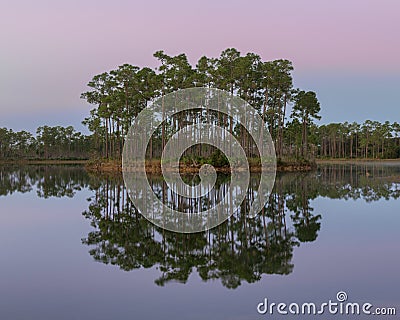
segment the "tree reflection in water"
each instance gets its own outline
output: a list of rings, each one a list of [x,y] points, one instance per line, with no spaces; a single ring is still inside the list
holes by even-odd
[[[392,197],[398,198],[400,194],[399,181],[400,172],[398,167],[373,168],[373,173],[366,175],[367,169],[362,166],[341,165],[337,166],[320,166],[317,172],[285,174],[278,174],[273,192],[261,213],[256,219],[248,219],[246,213],[254,196],[258,180],[257,176],[252,176],[251,185],[239,211],[223,224],[206,232],[194,234],[176,234],[161,229],[150,223],[139,214],[131,204],[119,178],[115,177],[105,179],[99,186],[84,216],[90,220],[94,229],[83,242],[91,247],[90,253],[95,260],[116,265],[125,270],[156,267],[160,270],[160,276],[154,283],[162,286],[171,281],[186,282],[190,274],[196,271],[202,280],[219,279],[227,288],[237,288],[244,281],[251,283],[260,280],[263,274],[290,274],[294,268],[291,262],[294,247],[303,242],[316,241],[321,224],[322,213],[314,213],[310,201],[320,196],[332,198],[353,199],[362,198],[369,201]],[[176,206],[184,200],[168,196],[170,191],[161,177],[152,176],[150,181],[155,190],[161,190],[160,198],[177,201]],[[227,177],[220,175],[217,181],[216,189],[224,189],[227,184]]]
[[[124,270],[157,266],[162,274],[155,282],[160,286],[170,281],[186,282],[190,274],[196,269],[202,280],[220,279],[226,287],[235,288],[244,280],[250,283],[261,279],[262,274],[269,273],[289,274],[293,267],[291,260],[293,247],[298,244],[295,234],[287,228],[283,205],[279,207],[284,195],[276,193],[271,196],[271,202],[257,219],[248,219],[244,213],[249,208],[252,191],[249,190],[247,200],[242,203],[240,210],[224,223],[206,232],[193,234],[182,234],[169,232],[155,226],[140,215],[130,203],[119,179],[109,178],[97,189],[88,210],[83,214],[90,220],[94,229],[83,242],[93,247],[89,252],[96,260],[117,265]],[[167,190],[165,183],[158,177],[152,177],[152,187]],[[221,175],[217,181],[216,189],[224,188],[226,184],[225,178]],[[182,200],[175,197],[176,201]]]
[[[260,215],[254,219],[249,219],[246,214],[257,187],[258,177],[253,174],[247,195],[239,210],[229,220],[215,228],[203,233],[189,234],[172,233],[156,227],[140,215],[130,203],[121,177],[117,176],[96,177],[88,175],[82,166],[0,166],[0,197],[15,193],[35,192],[39,198],[60,197],[72,197],[83,188],[90,188],[93,192],[88,208],[83,214],[90,222],[93,229],[82,242],[90,247],[90,253],[96,261],[116,265],[127,271],[142,268],[157,268],[160,274],[155,283],[161,286],[173,281],[185,283],[194,271],[205,281],[218,278],[227,288],[237,288],[244,281],[250,283],[258,281],[265,274],[290,274],[295,266],[291,263],[294,247],[317,239],[322,219],[322,212],[313,212],[312,201],[318,197],[325,197],[333,199],[363,199],[368,202],[377,201],[381,199],[400,198],[400,164],[365,163],[359,164],[321,165],[315,172],[278,174],[274,189]],[[150,176],[153,188],[160,191],[160,196],[169,201],[178,201],[181,206],[183,200],[168,195],[169,190],[160,176]],[[225,190],[229,177],[220,175],[215,186],[219,190]],[[193,177],[186,177],[190,183]]]
[[[38,198],[63,197],[68,197],[72,198],[76,193],[84,188],[89,187],[90,178],[82,165],[4,165],[0,166],[0,196],[5,196],[10,195],[16,192],[24,193],[34,191],[36,191]]]

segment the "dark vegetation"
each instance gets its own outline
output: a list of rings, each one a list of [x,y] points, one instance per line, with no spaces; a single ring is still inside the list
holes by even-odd
[[[185,54],[170,56],[159,50],[153,56],[160,62],[159,67],[155,70],[125,64],[114,70],[97,75],[87,84],[91,88],[81,96],[95,106],[84,122],[93,133],[96,149],[101,157],[108,159],[120,159],[123,140],[133,120],[152,100],[179,89],[199,86],[219,88],[241,97],[257,110],[266,123],[275,144],[278,163],[310,161],[318,157],[329,158],[375,158],[383,159],[400,157],[400,126],[397,122],[391,123],[387,122],[383,123],[368,120],[361,124],[355,123],[336,123],[318,126],[313,121],[320,118],[320,104],[315,93],[311,91],[306,92],[294,87],[292,77],[293,67],[291,61],[285,60],[263,61],[257,54],[248,53],[244,56],[233,47],[222,52],[218,58],[201,57],[195,66],[190,65]],[[167,123],[153,138],[150,158],[159,157],[164,144],[174,132],[174,123]],[[225,127],[241,141],[245,141],[242,130],[234,131],[227,120],[222,117],[217,125]],[[207,163],[215,155],[206,154],[207,159],[194,148],[189,156],[201,158]]]
[[[13,130],[5,128],[0,128],[0,160],[76,160],[89,159],[92,152],[92,138],[76,131],[72,126],[66,127],[57,126],[53,127],[43,126],[37,129],[35,136],[29,132],[25,131],[14,132]]]
[[[274,141],[278,158],[289,157],[308,157],[308,135],[313,119],[319,119],[320,105],[314,92],[307,92],[294,88],[292,76],[293,67],[291,61],[285,60],[263,61],[257,54],[248,53],[244,56],[233,47],[222,52],[218,58],[201,57],[194,67],[189,63],[185,54],[170,56],[159,50],[153,55],[159,62],[159,66],[156,70],[125,64],[114,70],[97,75],[87,84],[91,89],[81,95],[88,103],[96,105],[84,122],[93,133],[95,145],[101,157],[108,159],[120,159],[123,142],[130,126],[137,115],[153,100],[180,89],[195,87],[205,87],[222,89],[242,98],[257,110],[267,125]],[[148,158],[159,158],[166,141],[181,126],[182,118],[175,121],[167,121],[153,137]],[[242,144],[248,144],[244,130],[236,130],[229,118],[218,114],[213,121],[230,131]],[[296,137],[288,137],[285,133],[285,128],[291,124],[286,122],[289,104],[292,108],[291,119],[293,124],[299,124],[301,141],[284,141]],[[202,158],[206,157],[205,161],[209,162],[216,158],[217,162],[223,161],[218,154],[201,154],[200,149],[193,148],[187,156]],[[188,117],[196,123],[198,117]]]
[[[44,126],[37,129],[36,136],[26,131],[14,132],[5,128],[0,129],[0,160],[9,159],[77,159],[120,160],[124,139],[135,117],[155,99],[180,89],[192,87],[210,87],[222,89],[241,97],[257,110],[267,125],[275,144],[278,164],[293,163],[310,163],[316,158],[350,158],[377,159],[400,158],[400,125],[396,122],[381,123],[369,120],[361,124],[355,123],[335,123],[319,126],[313,121],[320,118],[320,104],[315,93],[294,88],[292,76],[293,68],[291,61],[282,59],[271,61],[263,61],[257,54],[249,53],[242,55],[234,47],[223,51],[218,58],[201,57],[193,67],[189,62],[185,54],[170,56],[159,50],[153,55],[159,62],[159,67],[155,69],[124,64],[113,70],[95,75],[88,84],[89,91],[82,93],[81,97],[94,106],[89,115],[83,122],[92,133],[88,137],[70,128]],[[167,122],[153,136],[148,158],[155,159],[160,158],[163,147],[170,137],[181,125],[178,118],[176,122]],[[185,154],[184,163],[209,163],[218,166],[226,166],[226,159],[218,151],[212,150],[207,152],[207,148],[193,148]],[[235,130],[229,123],[229,119],[217,116],[218,126],[224,126],[240,141],[246,145],[245,130]]]

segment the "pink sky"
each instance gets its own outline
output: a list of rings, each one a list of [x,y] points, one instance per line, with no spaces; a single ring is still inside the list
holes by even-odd
[[[156,62],[152,55],[154,51],[162,49],[171,55],[186,52],[193,65],[201,55],[216,56],[226,47],[236,47],[243,53],[250,51],[260,54],[266,60],[284,58],[292,60],[295,67],[294,75],[299,85],[322,92],[320,97],[327,121],[336,121],[334,109],[341,107],[336,93],[345,90],[348,85],[354,85],[357,93],[363,92],[358,79],[367,90],[365,97],[350,97],[351,107],[361,111],[373,100],[381,101],[380,97],[386,97],[385,102],[389,118],[396,115],[390,112],[397,109],[398,103],[391,92],[399,87],[400,62],[400,42],[398,36],[400,28],[400,1],[393,0],[369,1],[365,0],[339,1],[308,0],[296,1],[241,1],[235,0],[207,1],[76,1],[6,1],[0,2],[0,39],[2,44],[0,54],[0,111],[3,116],[0,126],[15,125],[17,118],[34,114],[47,114],[55,119],[68,111],[73,124],[78,123],[91,107],[78,98],[92,76],[126,62],[141,66],[155,66]],[[374,88],[376,80],[388,84],[379,88],[373,97],[370,88]]]

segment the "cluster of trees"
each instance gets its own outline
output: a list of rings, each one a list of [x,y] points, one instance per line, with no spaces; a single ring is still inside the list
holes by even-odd
[[[396,122],[391,123],[387,121],[384,123],[368,120],[361,124],[354,122],[334,123],[323,125],[312,124],[307,127],[296,119],[287,123],[283,129],[282,148],[286,154],[296,158],[305,157],[306,150],[303,146],[303,140],[307,140],[308,150],[308,156],[319,158],[342,158],[387,159],[400,158],[400,124]],[[15,132],[6,128],[0,128],[0,159],[86,159],[98,155],[102,147],[98,146],[99,137],[95,134],[87,136],[77,131],[71,126],[65,127],[57,126],[53,127],[47,126],[40,126],[36,132],[36,136],[26,131]],[[200,149],[208,158],[200,159],[199,162],[204,161],[208,163],[225,165],[227,161],[223,154],[212,147]],[[161,141],[152,144],[156,147],[161,145]],[[122,141],[120,141],[119,153],[122,147]],[[189,158],[183,159],[191,163]],[[297,108],[293,112],[299,112]]]
[[[396,122],[392,123],[388,121],[381,123],[376,121],[366,120],[363,124],[353,123],[334,123],[320,126],[315,128],[315,143],[319,146],[318,155],[323,158],[400,158],[400,124]]]
[[[155,69],[124,64],[113,70],[95,75],[88,84],[89,91],[82,93],[81,97],[94,106],[89,115],[83,122],[93,134],[85,136],[70,127],[53,127],[45,126],[38,128],[36,137],[26,131],[16,132],[4,128],[0,130],[0,159],[10,158],[79,159],[95,156],[108,159],[120,159],[125,138],[132,123],[139,113],[153,101],[179,89],[194,87],[218,88],[241,97],[257,110],[267,126],[273,139],[278,159],[292,158],[296,159],[329,158],[400,158],[400,125],[396,123],[383,123],[367,120],[363,124],[351,123],[335,123],[318,126],[313,121],[319,119],[320,104],[315,93],[294,88],[292,78],[293,64],[288,60],[263,61],[255,52],[244,55],[234,48],[223,50],[218,58],[201,57],[193,67],[185,54],[170,56],[161,50],[153,54],[159,62],[159,67]],[[162,124],[151,140],[148,154],[148,158],[159,158],[169,137],[186,125],[212,121],[217,125],[224,127],[239,140],[249,157],[254,155],[252,141],[246,137],[246,131],[235,126],[229,117],[212,114],[206,117],[192,112],[185,117],[181,116]],[[197,155],[207,162],[218,163],[226,162],[218,151],[205,147],[197,147],[187,151],[186,155]]]
[[[363,124],[351,123],[339,123],[317,126],[313,121],[321,118],[319,114],[321,108],[315,92],[302,90],[294,88],[292,76],[293,66],[291,62],[283,59],[271,61],[263,61],[257,54],[249,53],[243,56],[234,47],[223,51],[218,58],[201,57],[195,66],[190,65],[185,54],[170,56],[162,51],[157,51],[153,56],[161,63],[155,70],[125,64],[114,70],[97,75],[88,83],[90,90],[82,94],[82,98],[96,107],[90,111],[90,116],[83,121],[93,133],[95,147],[101,156],[107,158],[120,158],[124,139],[133,120],[151,101],[177,90],[192,87],[205,87],[222,89],[241,97],[257,110],[267,125],[274,142],[278,159],[287,158],[304,158],[308,159],[316,157],[333,158],[400,158],[399,123],[383,123],[367,120]],[[166,141],[180,126],[178,118],[176,123],[170,122],[162,125],[162,129],[152,138],[150,157],[159,157]],[[229,119],[222,117],[217,118],[218,125],[226,127],[242,143],[246,143],[243,130],[235,130]],[[186,118],[194,123],[198,123],[200,116],[191,115]],[[213,157],[204,147],[202,156]],[[191,151],[193,153],[202,150],[198,148]]]
[[[280,158],[293,149],[284,147],[284,139],[287,115],[288,105],[293,104],[291,118],[302,125],[300,153],[303,157],[307,153],[309,128],[315,119],[319,119],[320,106],[315,93],[311,91],[307,92],[294,88],[292,76],[293,67],[290,61],[282,59],[271,61],[263,61],[258,54],[248,53],[243,56],[235,48],[230,48],[223,51],[217,59],[204,56],[199,59],[195,67],[190,64],[185,54],[170,56],[162,51],[157,51],[154,55],[161,65],[155,70],[146,67],[142,68],[128,64],[121,65],[117,69],[94,76],[88,84],[90,90],[83,93],[81,97],[91,104],[95,105],[90,114],[83,122],[93,133],[95,144],[101,155],[106,158],[120,158],[123,141],[132,122],[139,113],[153,100],[180,89],[192,87],[205,87],[222,89],[241,97],[257,110],[267,125],[275,143],[277,155]],[[159,135],[154,138],[152,155],[159,155],[169,136],[174,133],[173,123],[162,124],[162,129]],[[227,118],[222,117],[218,119],[220,126],[224,126],[241,141],[243,141],[243,131],[235,132],[233,127]]]
[[[92,138],[77,131],[71,126],[66,127],[58,126],[51,127],[49,126],[42,126],[36,129],[36,136],[26,131],[13,132],[13,130],[5,128],[0,128],[0,159],[89,159],[92,149]]]

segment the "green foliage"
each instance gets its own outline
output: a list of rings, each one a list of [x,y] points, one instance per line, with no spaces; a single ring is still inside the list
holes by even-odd
[[[92,137],[83,135],[82,133],[78,132],[71,126],[65,127],[57,126],[53,127],[47,126],[42,126],[36,129],[36,137],[27,131],[14,132],[5,128],[0,128],[0,159],[4,159],[8,160],[13,159],[68,159],[74,160],[79,159],[89,159],[92,148]]]
[[[316,143],[319,147],[318,154],[321,158],[362,158],[367,159],[371,158],[375,159],[400,158],[400,128],[397,122],[392,123],[388,122],[380,123],[376,121],[366,120],[363,124],[343,122],[345,123],[334,123],[318,127],[316,135],[317,139]]]
[[[92,136],[85,136],[77,132],[72,128],[42,126],[37,130],[36,137],[26,131],[14,132],[5,128],[0,128],[0,159],[33,159],[37,158],[54,159],[97,157],[107,159],[121,159],[124,140],[133,121],[153,100],[178,89],[199,86],[213,87],[226,90],[241,97],[257,110],[268,128],[274,142],[277,158],[285,162],[304,159],[312,161],[315,157],[328,158],[400,158],[400,125],[396,122],[392,123],[367,120],[363,124],[347,123],[331,124],[318,126],[313,122],[319,119],[321,107],[315,92],[302,90],[293,88],[292,73],[294,69],[291,61],[283,59],[263,61],[259,55],[250,52],[243,55],[235,48],[228,48],[220,53],[218,58],[201,57],[193,68],[184,53],[171,57],[163,51],[154,52],[154,57],[159,61],[159,67],[154,69],[124,64],[113,70],[95,75],[88,83],[89,91],[82,93],[81,98],[94,106],[89,115],[81,122],[92,132]],[[206,117],[194,113],[178,116],[162,125],[153,136],[147,154],[147,158],[160,158],[165,142],[178,130],[188,124],[210,121],[229,130],[242,145],[249,159],[257,157],[252,148],[252,143],[243,127],[233,125],[228,118],[220,114],[212,113]],[[223,166],[227,165],[227,159],[209,148],[198,148],[191,149],[184,159],[189,165],[209,163]],[[287,109],[292,106],[290,121],[287,121]]]
[[[220,167],[228,166],[229,164],[228,158],[225,155],[225,154],[218,149],[212,154],[211,159],[211,164],[215,166]]]
[[[181,157],[180,162],[187,166],[195,166],[197,167],[205,164],[209,164],[214,166],[217,167],[222,167],[229,166],[229,161],[225,154],[223,153],[218,149],[216,149],[209,157],[205,157],[194,155],[186,155]]]
[[[91,104],[95,105],[89,116],[83,122],[93,133],[96,148],[101,156],[107,158],[120,158],[123,140],[127,133],[129,125],[135,118],[151,101],[176,90],[184,88],[200,86],[212,87],[226,90],[241,97],[251,104],[260,114],[268,125],[272,135],[276,139],[278,155],[283,153],[283,131],[285,120],[286,107],[291,102],[293,85],[292,76],[293,67],[290,61],[282,59],[271,61],[262,61],[261,57],[253,52],[242,55],[236,48],[229,48],[221,52],[218,58],[201,57],[194,68],[189,63],[187,57],[184,53],[174,56],[170,56],[161,50],[154,53],[154,57],[159,61],[159,67],[154,70],[125,64],[114,70],[96,75],[88,82],[89,91],[82,93],[81,97]],[[182,126],[184,121],[178,117],[162,125],[162,130],[153,136],[151,148],[148,153],[149,158],[160,157],[166,139]],[[220,115],[212,115],[219,125],[228,125],[228,119]],[[236,135],[244,144],[248,143],[245,132],[243,129]],[[209,158],[211,154],[201,154],[199,149],[192,154],[200,158]],[[224,159],[215,158],[215,161],[225,163]],[[229,130],[233,133],[234,129],[229,123]],[[194,116],[192,121],[199,121]]]
[[[315,92],[309,91],[308,92],[302,91],[297,91],[294,98],[294,105],[292,111],[291,117],[298,120],[302,125],[302,141],[301,156],[304,157],[308,155],[309,143],[308,139],[309,135],[309,131],[312,125],[313,119],[319,119],[321,118],[318,113],[320,112],[320,104],[316,96]]]

